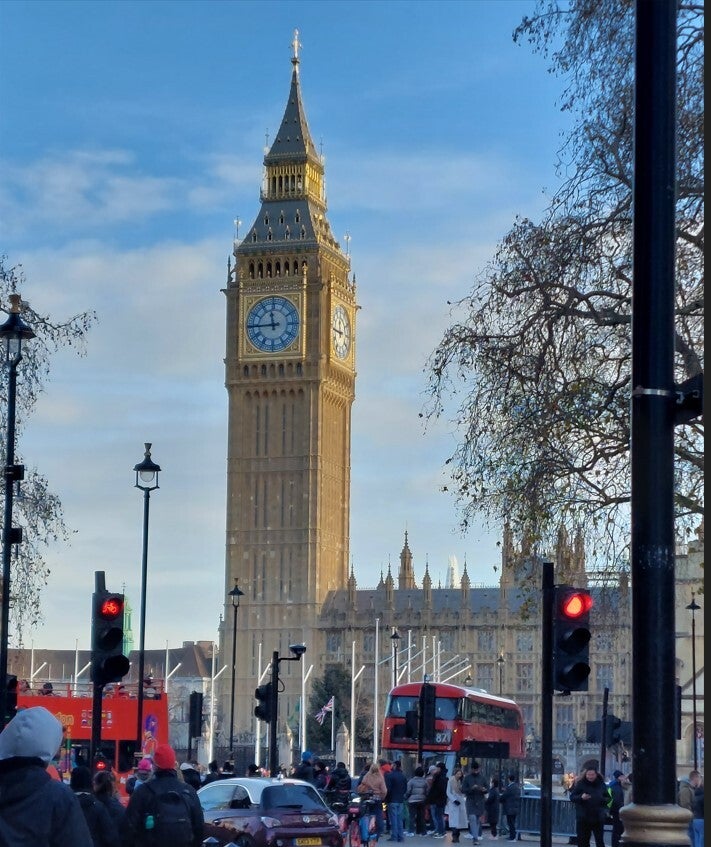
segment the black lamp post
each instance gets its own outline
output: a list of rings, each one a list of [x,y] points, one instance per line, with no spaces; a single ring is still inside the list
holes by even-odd
[[[21,302],[20,294],[11,294],[8,319],[0,327],[0,334],[4,363],[8,370],[7,421],[7,431],[5,465],[3,470],[4,476],[4,508],[2,564],[2,637],[0,643],[0,728],[5,725],[8,707],[8,681],[9,615],[12,545],[22,542],[22,528],[12,527],[13,485],[24,478],[24,465],[14,465],[16,386],[16,369],[22,358],[22,347],[24,341],[35,337],[34,331],[20,318]]]
[[[393,671],[393,680],[392,687],[394,688],[398,683],[398,645],[400,638],[400,636],[395,627],[393,627],[391,636]]]
[[[499,680],[498,693],[501,697],[503,693],[503,677],[505,661],[503,654],[503,652],[500,652],[496,660],[498,669]],[[499,748],[498,771],[497,775],[499,782],[500,790],[502,787],[502,763],[501,748]],[[501,744],[501,740],[499,740],[499,744]]]
[[[158,475],[161,468],[151,460],[151,443],[145,443],[144,460],[134,466],[136,477],[135,486],[144,492],[143,535],[141,588],[139,659],[137,702],[137,736],[138,750],[142,752],[143,736],[143,711],[144,689],[145,651],[146,597],[147,577],[148,542],[149,508],[150,492],[159,488],[158,481]]]
[[[503,675],[504,671],[505,659],[502,652],[500,653],[496,660],[498,668],[499,678],[499,684],[498,693],[501,697],[503,693]]]
[[[237,613],[240,603],[240,599],[245,593],[238,588],[238,580],[236,578],[234,588],[227,594],[230,598],[233,609],[233,630],[232,653],[232,672],[231,695],[230,722],[230,736],[229,741],[230,757],[232,760],[233,754],[234,728],[235,691],[236,671],[236,645],[237,623]]]
[[[698,770],[697,731],[697,700],[696,677],[696,661],[695,638],[695,612],[701,608],[695,601],[695,594],[692,592],[692,600],[690,604],[686,606],[687,610],[691,611],[692,617],[692,695],[693,725],[692,736],[693,750],[694,770]]]

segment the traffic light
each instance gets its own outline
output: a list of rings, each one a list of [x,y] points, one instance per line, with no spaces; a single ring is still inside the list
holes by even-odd
[[[273,711],[272,706],[273,702],[272,691],[272,682],[259,686],[255,691],[255,698],[259,701],[254,710],[254,715],[259,719],[267,723],[271,723],[273,717]]]
[[[123,628],[124,612],[124,595],[103,590],[94,592],[92,602],[92,634],[91,679],[95,686],[103,686],[109,683],[120,681],[129,671],[129,660],[123,653],[124,632]]]
[[[622,720],[613,714],[612,713],[608,713],[606,721],[606,746],[609,747],[620,743],[622,739],[621,733],[622,727]]]
[[[202,733],[203,711],[203,692],[194,691],[190,694],[189,703],[189,733],[192,738],[199,738]]]
[[[422,717],[422,731],[423,741],[432,742],[435,736],[436,692],[435,686],[428,683],[423,683],[421,688],[420,699],[420,709]]]
[[[593,605],[592,595],[586,590],[565,585],[557,585],[555,589],[553,616],[553,689],[567,694],[573,691],[587,691],[590,671],[589,657],[590,627],[590,611]]]

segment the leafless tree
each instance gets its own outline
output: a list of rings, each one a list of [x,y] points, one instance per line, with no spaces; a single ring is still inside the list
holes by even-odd
[[[65,523],[60,497],[49,489],[47,480],[36,467],[26,466],[24,478],[13,501],[13,524],[23,528],[23,543],[14,546],[11,567],[11,601],[10,618],[11,642],[20,647],[27,629],[41,620],[41,593],[49,573],[44,556],[48,545],[69,540],[69,531]],[[23,358],[17,382],[15,463],[23,463],[21,433],[49,376],[52,354],[64,347],[73,347],[79,355],[84,355],[86,335],[95,318],[94,312],[84,312],[62,321],[58,321],[38,311],[23,300],[22,318],[36,334]],[[0,323],[7,319],[8,295],[15,292],[28,297],[22,266],[8,266],[7,256],[0,256]],[[7,430],[7,394],[5,384],[0,392],[0,423],[3,435]],[[4,435],[0,440],[0,463],[4,468],[7,444]],[[0,504],[4,498],[3,488],[0,492]],[[0,508],[0,528],[4,512]]]
[[[527,41],[550,60],[550,69],[565,81],[560,107],[575,114],[574,124],[559,153],[558,166],[563,179],[541,222],[517,219],[467,297],[453,306],[453,322],[431,357],[428,367],[430,397],[424,416],[452,415],[460,434],[458,447],[449,461],[452,483],[461,507],[464,528],[474,515],[507,521],[531,543],[549,547],[559,525],[584,529],[591,553],[607,559],[625,547],[629,515],[630,483],[629,452],[630,426],[634,27],[634,0],[540,0],[533,17],[524,19],[513,35],[516,42]],[[703,4],[680,2],[678,12],[676,330],[676,379],[680,382],[703,369]],[[675,431],[677,527],[687,530],[703,515],[703,422],[698,420]]]

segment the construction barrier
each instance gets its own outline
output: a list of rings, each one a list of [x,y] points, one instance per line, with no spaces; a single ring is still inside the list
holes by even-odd
[[[555,836],[572,837],[576,836],[576,820],[574,804],[566,798],[553,796],[551,803],[551,834]],[[541,798],[537,797],[522,796],[520,811],[517,817],[516,826],[517,831],[521,833],[540,833]]]

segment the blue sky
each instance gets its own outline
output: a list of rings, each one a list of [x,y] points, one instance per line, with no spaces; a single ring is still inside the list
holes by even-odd
[[[292,31],[300,29],[302,93],[312,134],[325,153],[329,217],[337,239],[347,233],[359,298],[357,396],[353,411],[351,553],[360,586],[373,587],[390,560],[395,568],[407,528],[418,580],[428,562],[433,581],[444,580],[450,555],[467,564],[472,581],[490,584],[498,579],[500,527],[474,527],[462,537],[455,503],[440,490],[455,435],[446,420],[425,430],[419,416],[425,400],[425,363],[451,319],[447,302],[462,298],[517,215],[539,216],[556,181],[555,156],[567,119],[556,106],[563,84],[547,72],[545,60],[511,41],[514,28],[534,7],[532,0],[470,0],[466,2],[110,2],[4,2],[0,3],[0,106],[3,116],[0,137],[0,250],[26,271],[23,299],[59,318],[90,308],[99,313],[83,359],[68,351],[55,357],[48,387],[18,446],[26,464],[39,467],[63,501],[73,540],[47,552],[51,573],[43,601],[45,623],[33,633],[35,646],[88,647],[90,598],[94,570],[104,570],[109,588],[124,589],[137,610],[140,598],[142,497],[133,486],[133,465],[142,459],[144,441],[153,441],[153,458],[163,467],[160,490],[151,497],[146,643],[150,648],[215,637],[223,602],[227,401],[223,374],[226,267],[238,216],[245,232],[257,214],[265,134],[278,129],[289,88]]]

